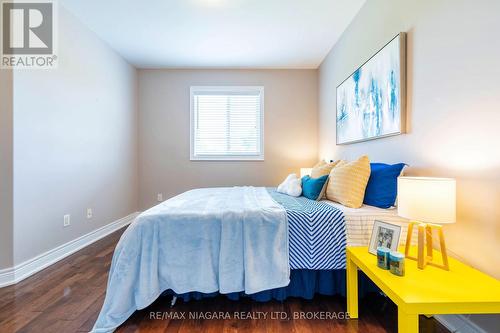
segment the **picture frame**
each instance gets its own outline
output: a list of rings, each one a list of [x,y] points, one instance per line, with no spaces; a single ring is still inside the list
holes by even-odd
[[[377,220],[375,220],[369,245],[369,253],[376,255],[377,253],[377,247],[382,246],[389,248],[392,251],[397,251],[399,245],[402,227],[399,225]]]
[[[402,134],[406,133],[406,33],[401,31],[336,87],[336,145],[345,145]]]

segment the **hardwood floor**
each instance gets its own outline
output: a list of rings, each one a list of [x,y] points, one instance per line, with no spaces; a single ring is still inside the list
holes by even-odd
[[[381,296],[370,296],[360,302],[360,320],[331,319],[332,316],[340,317],[345,309],[345,298],[318,296],[313,300],[289,299],[284,302],[257,303],[247,299],[234,302],[222,297],[184,303],[180,300],[172,310],[169,306],[170,298],[161,298],[144,310],[138,311],[119,328],[117,332],[312,332],[318,333],[323,332],[397,332],[397,310],[393,303]],[[0,333],[19,332],[58,332],[87,332],[91,330],[103,303],[109,267],[115,246],[123,230],[120,230],[27,279],[13,286],[0,289]],[[420,316],[420,332],[431,333],[449,332],[435,320]],[[301,315],[306,316],[314,314],[331,317],[327,319],[302,319],[293,317]],[[219,317],[215,319],[207,319],[209,315]],[[240,317],[253,315],[253,319]]]

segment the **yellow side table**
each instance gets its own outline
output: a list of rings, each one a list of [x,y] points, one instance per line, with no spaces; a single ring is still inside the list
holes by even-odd
[[[466,265],[452,258],[449,259],[450,270],[446,271],[430,265],[423,270],[418,269],[415,261],[405,260],[405,266],[406,273],[404,277],[400,277],[378,267],[376,256],[369,253],[367,247],[347,247],[347,311],[352,319],[358,318],[358,269],[362,271],[398,306],[398,332],[403,333],[418,333],[418,315],[423,314],[475,314],[500,313],[500,281]]]

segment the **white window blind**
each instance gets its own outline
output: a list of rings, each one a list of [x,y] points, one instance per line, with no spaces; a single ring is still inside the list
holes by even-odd
[[[191,87],[191,160],[263,160],[263,87]]]

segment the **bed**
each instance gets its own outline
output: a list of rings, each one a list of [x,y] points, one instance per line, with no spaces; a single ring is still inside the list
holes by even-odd
[[[92,332],[111,332],[126,320],[135,310],[145,308],[161,295],[171,294],[187,300],[224,294],[233,300],[246,295],[258,301],[281,300],[291,296],[311,298],[317,293],[329,295],[345,293],[345,245],[368,245],[374,220],[380,219],[391,222],[402,223],[395,210],[388,210],[367,206],[357,209],[350,209],[326,200],[318,202],[301,197],[297,198],[278,193],[272,188],[234,187],[226,188],[198,189],[186,192],[144,212],[132,223],[122,236],[115,250],[111,266],[105,302]]]

